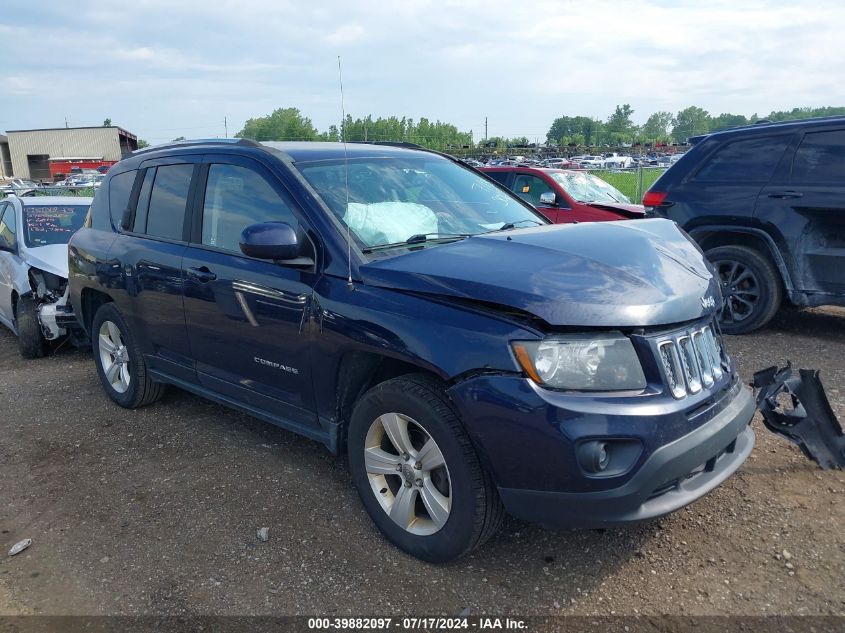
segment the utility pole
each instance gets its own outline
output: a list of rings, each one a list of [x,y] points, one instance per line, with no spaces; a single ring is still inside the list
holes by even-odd
[[[68,127],[68,123],[66,115],[64,120],[65,122],[65,126],[67,130]]]
[[[224,114],[224,128],[225,138],[228,138],[228,131],[227,122],[227,118]]]
[[[485,131],[484,140],[486,144],[488,137],[488,120],[486,116],[485,118]]]

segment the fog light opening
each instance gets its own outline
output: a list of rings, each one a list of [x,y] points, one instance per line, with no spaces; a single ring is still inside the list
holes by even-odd
[[[607,469],[610,461],[610,457],[609,448],[607,444],[603,442],[598,442],[595,451],[595,460],[594,462],[595,472],[601,472]]]

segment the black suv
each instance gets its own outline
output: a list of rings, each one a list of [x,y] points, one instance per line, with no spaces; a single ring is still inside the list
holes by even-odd
[[[766,122],[691,139],[696,144],[645,194],[643,202],[650,214],[673,219],[699,243],[721,278],[723,299],[721,322],[725,333],[742,334],[763,326],[775,315],[784,297],[797,306],[845,305],[845,118],[839,117],[775,123]]]
[[[305,435],[348,455],[351,476],[373,521],[399,547],[429,561],[446,561],[469,551],[493,534],[505,510],[522,518],[550,524],[599,527],[648,519],[676,510],[716,487],[739,467],[752,449],[754,399],[739,379],[715,325],[720,289],[700,251],[674,223],[661,219],[551,226],[535,209],[482,174],[443,155],[413,148],[363,144],[222,142],[186,143],[139,152],[115,165],[94,197],[88,223],[70,239],[70,299],[91,338],[96,368],[106,394],[129,409],[156,401],[169,383]]]

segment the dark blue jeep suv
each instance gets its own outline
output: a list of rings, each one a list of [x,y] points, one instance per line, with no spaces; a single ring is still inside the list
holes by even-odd
[[[74,310],[91,336],[98,375],[108,395],[129,409],[156,401],[171,384],[323,442],[332,452],[345,453],[363,504],[380,530],[401,549],[428,561],[446,561],[467,553],[493,535],[505,511],[526,519],[554,525],[599,527],[657,517],[690,503],[729,477],[751,452],[753,403],[722,343],[714,315],[721,304],[720,288],[699,249],[673,223],[664,219],[552,226],[530,206],[483,175],[443,155],[403,146],[317,143],[262,143],[220,140],[188,142],[140,151],[114,165],[94,199],[88,221],[70,242],[70,293]]]

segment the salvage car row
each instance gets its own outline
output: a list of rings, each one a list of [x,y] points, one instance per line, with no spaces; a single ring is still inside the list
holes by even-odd
[[[452,560],[483,544],[496,530],[505,512],[533,521],[563,526],[602,527],[657,517],[682,507],[716,487],[741,466],[755,444],[750,422],[756,406],[720,336],[721,284],[696,242],[667,219],[556,224],[522,197],[537,191],[513,183],[511,172],[501,184],[445,155],[389,144],[287,143],[217,140],[180,143],[137,152],[113,167],[93,200],[86,221],[70,238],[67,288],[43,286],[62,299],[91,341],[97,373],[107,395],[120,406],[134,408],[158,401],[170,384],[323,442],[331,452],[345,455],[366,512],[391,542],[417,557],[436,562]],[[2,254],[20,257],[32,224],[16,215],[15,244],[1,243]],[[54,214],[45,226],[75,228],[72,221]],[[538,202],[561,205],[558,191],[543,191]],[[624,216],[625,208],[610,204],[604,210]],[[6,212],[26,205],[6,202]],[[33,272],[29,287],[41,289]]]

